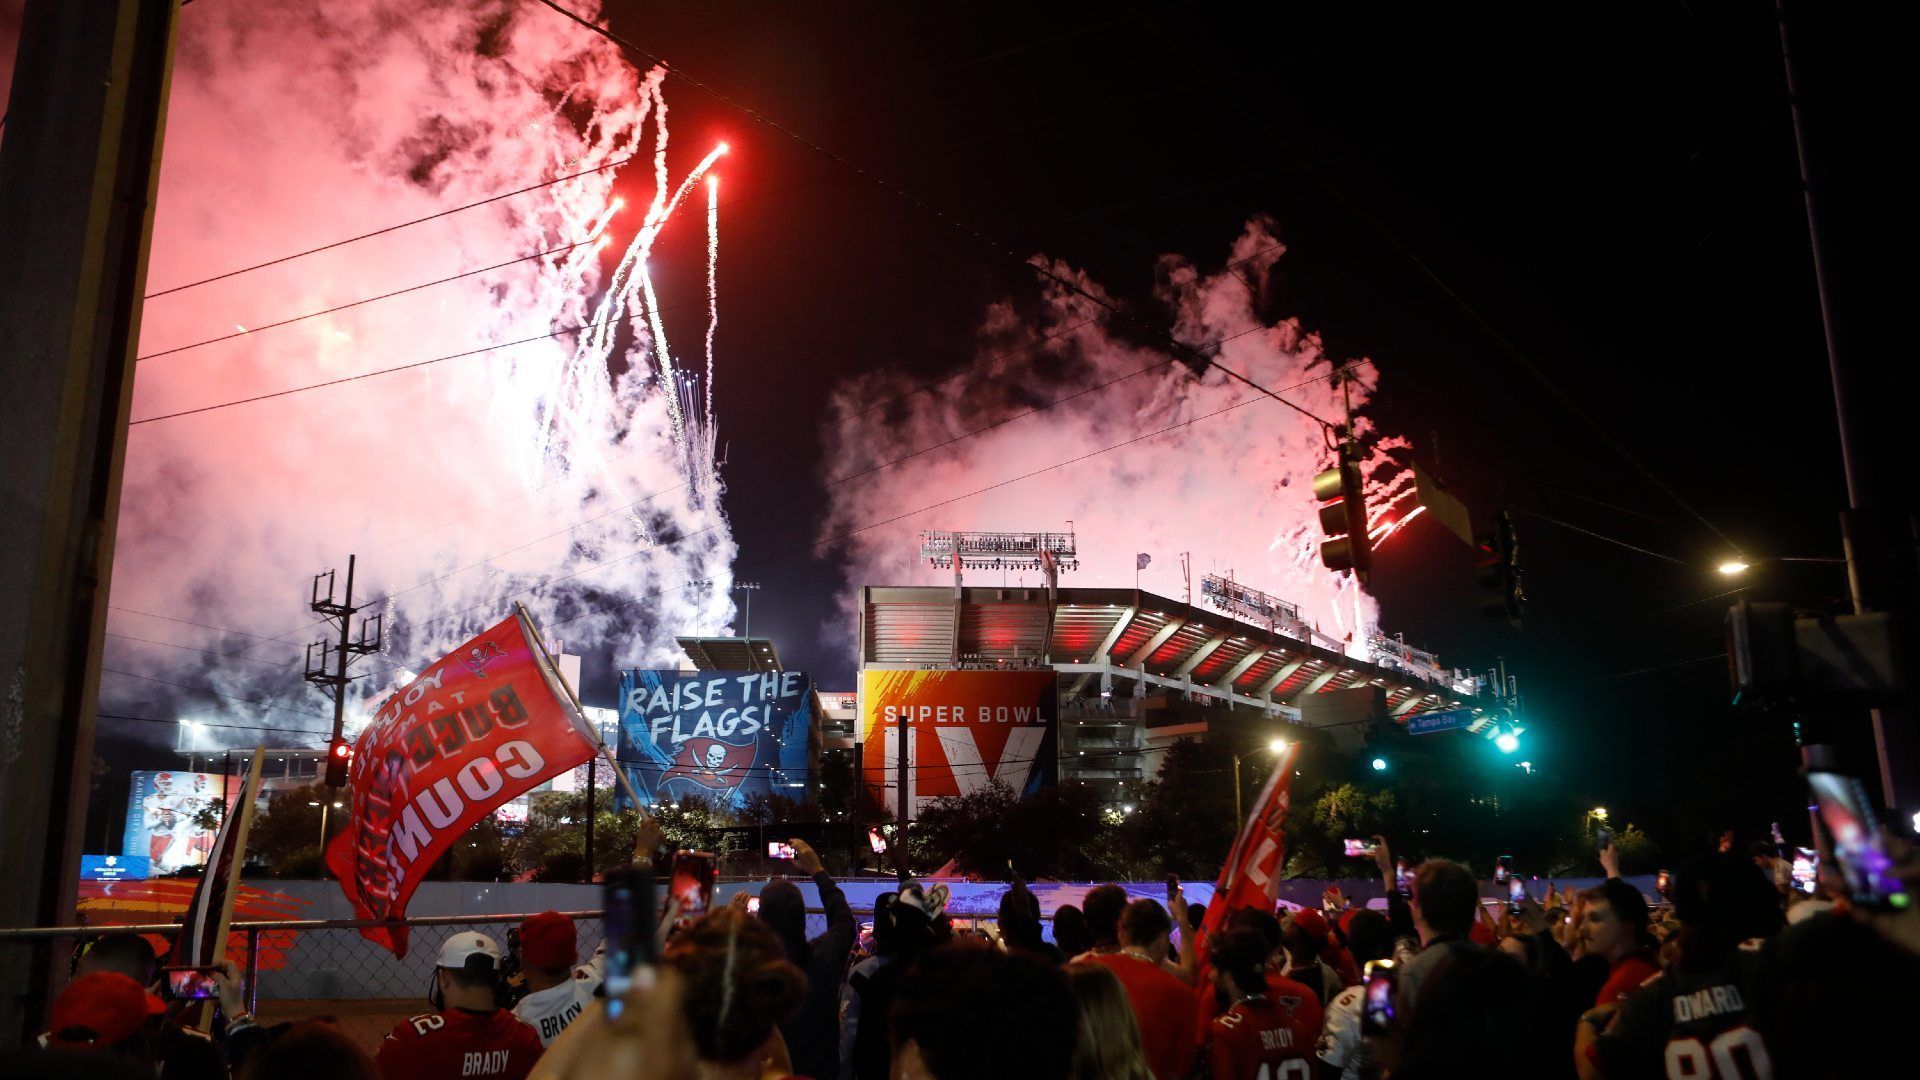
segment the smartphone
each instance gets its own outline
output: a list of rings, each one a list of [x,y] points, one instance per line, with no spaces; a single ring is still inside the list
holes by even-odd
[[[1346,857],[1359,858],[1374,858],[1378,847],[1369,840],[1355,839],[1349,838],[1344,840],[1344,853]]]
[[[1835,858],[1854,904],[1876,908],[1906,908],[1910,899],[1896,876],[1892,873],[1893,861],[1885,849],[1877,814],[1861,782],[1855,777],[1833,772],[1809,771],[1807,775],[1820,819],[1832,839]]]
[[[1609,828],[1603,826],[1596,828],[1595,833],[1596,850],[1605,850],[1613,844],[1613,831]]]
[[[1170,909],[1175,898],[1180,892],[1181,884],[1177,875],[1169,874],[1165,879],[1167,895],[1167,903]]]
[[[701,918],[710,910],[715,880],[715,862],[713,853],[681,850],[674,854],[669,885],[669,900],[679,902],[679,918],[686,920]]]
[[[887,849],[887,842],[877,828],[868,828],[868,838],[871,849],[876,855],[885,853]]]
[[[1496,884],[1501,884],[1508,881],[1510,874],[1509,865],[1512,857],[1503,855],[1497,858],[1493,879]]]
[[[620,1015],[625,996],[631,988],[634,971],[654,961],[656,920],[654,884],[650,871],[642,869],[626,869],[609,873],[603,883],[603,910],[606,1017],[612,1020]]]
[[[1524,881],[1518,877],[1508,877],[1508,907],[1510,912],[1516,915],[1520,914],[1522,903],[1528,899]]]
[[[218,988],[211,975],[214,969],[210,966],[162,967],[168,996],[177,1000],[201,1000],[217,998]]]
[[[1394,999],[1397,983],[1394,961],[1382,959],[1368,962],[1365,968],[1365,987],[1362,1005],[1361,1027],[1363,1035],[1385,1036],[1389,1033],[1394,1016]]]
[[[1395,887],[1402,897],[1409,897],[1412,885],[1413,873],[1406,859],[1398,858],[1395,862]]]
[[[767,857],[774,859],[792,860],[795,856],[794,848],[790,843],[776,841],[767,843]]]
[[[1791,869],[1791,875],[1795,888],[1803,893],[1811,894],[1816,890],[1819,870],[1818,852],[1814,849],[1795,848]]]
[[[1656,879],[1656,891],[1663,901],[1671,901],[1671,876],[1669,871],[1659,870]]]
[[[760,900],[758,896],[753,896],[748,898],[746,905],[746,909],[749,914],[757,915],[760,909]]]

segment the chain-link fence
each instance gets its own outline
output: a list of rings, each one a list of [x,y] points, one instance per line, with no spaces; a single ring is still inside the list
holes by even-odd
[[[405,921],[411,941],[403,958],[360,934],[363,927],[376,924],[351,920],[323,921],[233,922],[227,956],[242,972],[251,1009],[263,1024],[327,1015],[371,1051],[399,1021],[429,1010],[426,997],[440,946],[451,936],[467,930],[486,933],[505,949],[508,932],[529,917],[526,913],[412,918]],[[10,988],[0,1046],[20,1046],[44,1031],[51,993],[65,985],[82,950],[107,937],[145,936],[163,958],[181,927],[177,923],[133,926],[0,930],[0,985]],[[601,911],[564,912],[576,922],[580,959],[589,958],[603,939]],[[825,932],[827,918],[819,909],[807,911],[808,937]],[[963,930],[982,929],[992,921],[960,916],[955,925]],[[869,922],[871,911],[855,911],[856,920]]]

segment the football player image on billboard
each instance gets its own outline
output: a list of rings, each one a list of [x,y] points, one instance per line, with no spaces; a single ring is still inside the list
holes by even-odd
[[[218,809],[224,800],[225,778],[218,774],[175,771],[136,771],[131,774],[131,790],[122,854],[149,859],[154,874],[172,873],[186,867],[206,864],[217,828]]]

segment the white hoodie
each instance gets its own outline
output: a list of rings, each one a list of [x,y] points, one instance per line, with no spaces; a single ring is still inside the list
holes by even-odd
[[[587,1008],[601,985],[604,977],[604,953],[597,949],[588,964],[575,968],[571,979],[544,990],[527,994],[513,1008],[514,1015],[534,1028],[544,1046],[550,1046],[565,1028]]]

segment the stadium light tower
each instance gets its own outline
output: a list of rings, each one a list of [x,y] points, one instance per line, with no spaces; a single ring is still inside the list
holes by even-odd
[[[1049,591],[1057,589],[1057,573],[1062,570],[1078,570],[1077,545],[1070,523],[1066,532],[1001,532],[923,531],[920,537],[921,554],[934,569],[953,569],[956,590],[961,588],[963,570],[1043,570]]]

